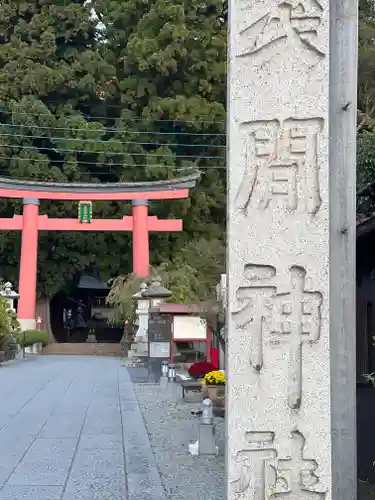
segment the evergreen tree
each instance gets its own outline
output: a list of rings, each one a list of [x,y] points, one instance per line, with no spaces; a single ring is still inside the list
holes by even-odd
[[[357,184],[359,188],[375,180],[375,71],[374,59],[375,53],[375,8],[374,3],[370,0],[360,0],[359,5],[359,35],[358,68],[358,110],[357,163]],[[372,212],[374,209],[372,201],[362,197],[358,199],[358,205],[357,210],[360,212]]]
[[[173,144],[178,146],[166,146],[160,150],[175,157],[146,157],[145,166],[137,168],[133,179],[157,179],[171,177],[182,170],[172,170],[171,165],[180,169],[199,166],[204,174],[201,182],[193,192],[191,199],[179,202],[163,202],[152,207],[153,213],[161,217],[167,217],[171,214],[184,219],[184,233],[176,235],[164,234],[153,235],[151,241],[151,260],[156,266],[167,259],[174,259],[176,253],[193,238],[214,238],[223,241],[225,230],[225,107],[226,69],[226,4],[219,0],[214,0],[207,4],[197,1],[140,0],[116,1],[109,2],[103,0],[96,3],[106,30],[108,42],[106,49],[107,60],[117,67],[118,91],[113,95],[112,102],[120,111],[119,122],[124,129],[136,123],[138,131],[150,131],[146,141]],[[149,150],[158,151],[155,145],[151,145]]]
[[[375,112],[375,46],[374,42],[375,38],[375,7],[372,0],[360,0],[359,5],[359,39],[358,62],[358,105],[361,121],[375,117],[374,110]]]
[[[3,2],[0,14],[0,173],[4,176],[51,181],[106,181],[117,180],[108,164],[117,162],[121,165],[125,157],[119,154],[123,150],[122,145],[114,142],[106,132],[106,122],[92,118],[93,113],[102,105],[116,72],[100,53],[101,42],[96,23],[83,1],[60,1],[50,0],[26,2],[13,0]],[[77,271],[100,260],[109,273],[116,270],[116,266],[111,267],[111,250],[116,246],[115,239],[122,235],[48,233],[40,234],[39,251],[39,289],[44,293],[54,293],[67,283]],[[17,281],[20,235],[1,232],[0,243],[2,274],[12,280]],[[42,202],[41,211],[54,217],[77,216],[76,204]],[[1,216],[10,216],[21,209],[21,202],[1,201]],[[123,214],[123,207],[98,203],[97,212],[109,215]],[[119,251],[119,261],[123,258]]]
[[[29,2],[3,0],[0,16],[0,176],[68,182],[73,181],[104,182],[170,178],[200,167],[205,175],[190,200],[158,203],[151,205],[151,212],[161,217],[183,217],[185,233],[153,235],[151,239],[151,258],[154,265],[172,260],[179,263],[186,243],[203,237],[224,249],[225,217],[225,136],[226,4],[216,0],[209,3],[155,0],[98,0],[93,6],[82,0],[33,0]],[[39,290],[50,295],[67,285],[77,272],[98,262],[104,278],[131,271],[130,234],[49,233],[40,235],[39,252]],[[0,237],[2,274],[13,281],[17,280],[20,235],[1,232]],[[94,203],[94,217],[120,217],[131,212],[129,203]],[[42,202],[41,211],[53,217],[76,217],[76,204]],[[10,216],[21,209],[20,202],[1,200],[0,216]],[[198,262],[188,262],[195,268]]]

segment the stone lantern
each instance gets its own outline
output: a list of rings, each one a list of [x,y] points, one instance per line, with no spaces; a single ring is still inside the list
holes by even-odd
[[[142,297],[149,299],[150,303],[150,307],[156,307],[164,303],[167,298],[171,297],[172,292],[163,286],[161,284],[161,278],[157,277],[152,279],[152,282],[148,289],[142,293]]]
[[[135,337],[135,341],[128,353],[128,358],[137,357],[141,358],[149,356],[149,309],[161,305],[166,299],[172,295],[170,291],[161,285],[161,278],[154,278],[150,286],[148,288],[146,284],[141,284],[140,291],[133,295],[133,298],[136,302],[136,312],[138,327]]]
[[[137,318],[136,321],[138,328],[135,337],[135,346],[131,349],[134,353],[141,355],[147,355],[148,349],[148,313],[150,302],[148,298],[144,298],[142,294],[146,293],[148,289],[147,285],[144,282],[140,287],[140,291],[133,295],[133,298],[136,302],[136,314]]]
[[[15,311],[15,306],[14,304],[15,300],[19,298],[19,294],[12,289],[13,287],[11,283],[10,282],[6,282],[3,286],[1,292],[0,290],[0,295],[4,297],[10,308],[14,313]]]

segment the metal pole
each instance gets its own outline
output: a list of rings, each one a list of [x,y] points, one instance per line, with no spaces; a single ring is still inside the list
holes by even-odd
[[[164,390],[166,390],[168,386],[169,379],[168,376],[169,370],[168,361],[162,361],[161,372],[160,383],[160,387]]]
[[[162,367],[161,372],[162,376],[167,377],[168,377],[169,365],[168,361],[162,361]]]
[[[168,369],[168,381],[171,382],[175,382],[176,380],[176,369],[175,364],[169,364]]]
[[[127,347],[128,350],[129,339],[128,336],[128,327],[129,323],[127,319],[125,322],[125,344]]]

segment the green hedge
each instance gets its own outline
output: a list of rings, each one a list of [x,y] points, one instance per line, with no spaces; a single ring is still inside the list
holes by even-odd
[[[42,343],[44,347],[49,341],[48,333],[43,331],[35,330],[27,330],[22,332],[18,335],[18,339],[17,339],[19,344],[24,347],[28,347],[33,345],[37,343]]]

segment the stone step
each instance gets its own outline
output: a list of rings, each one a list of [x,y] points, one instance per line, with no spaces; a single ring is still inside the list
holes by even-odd
[[[123,353],[123,351],[120,343],[53,343],[43,348],[43,355],[89,355],[112,356],[121,356]]]

